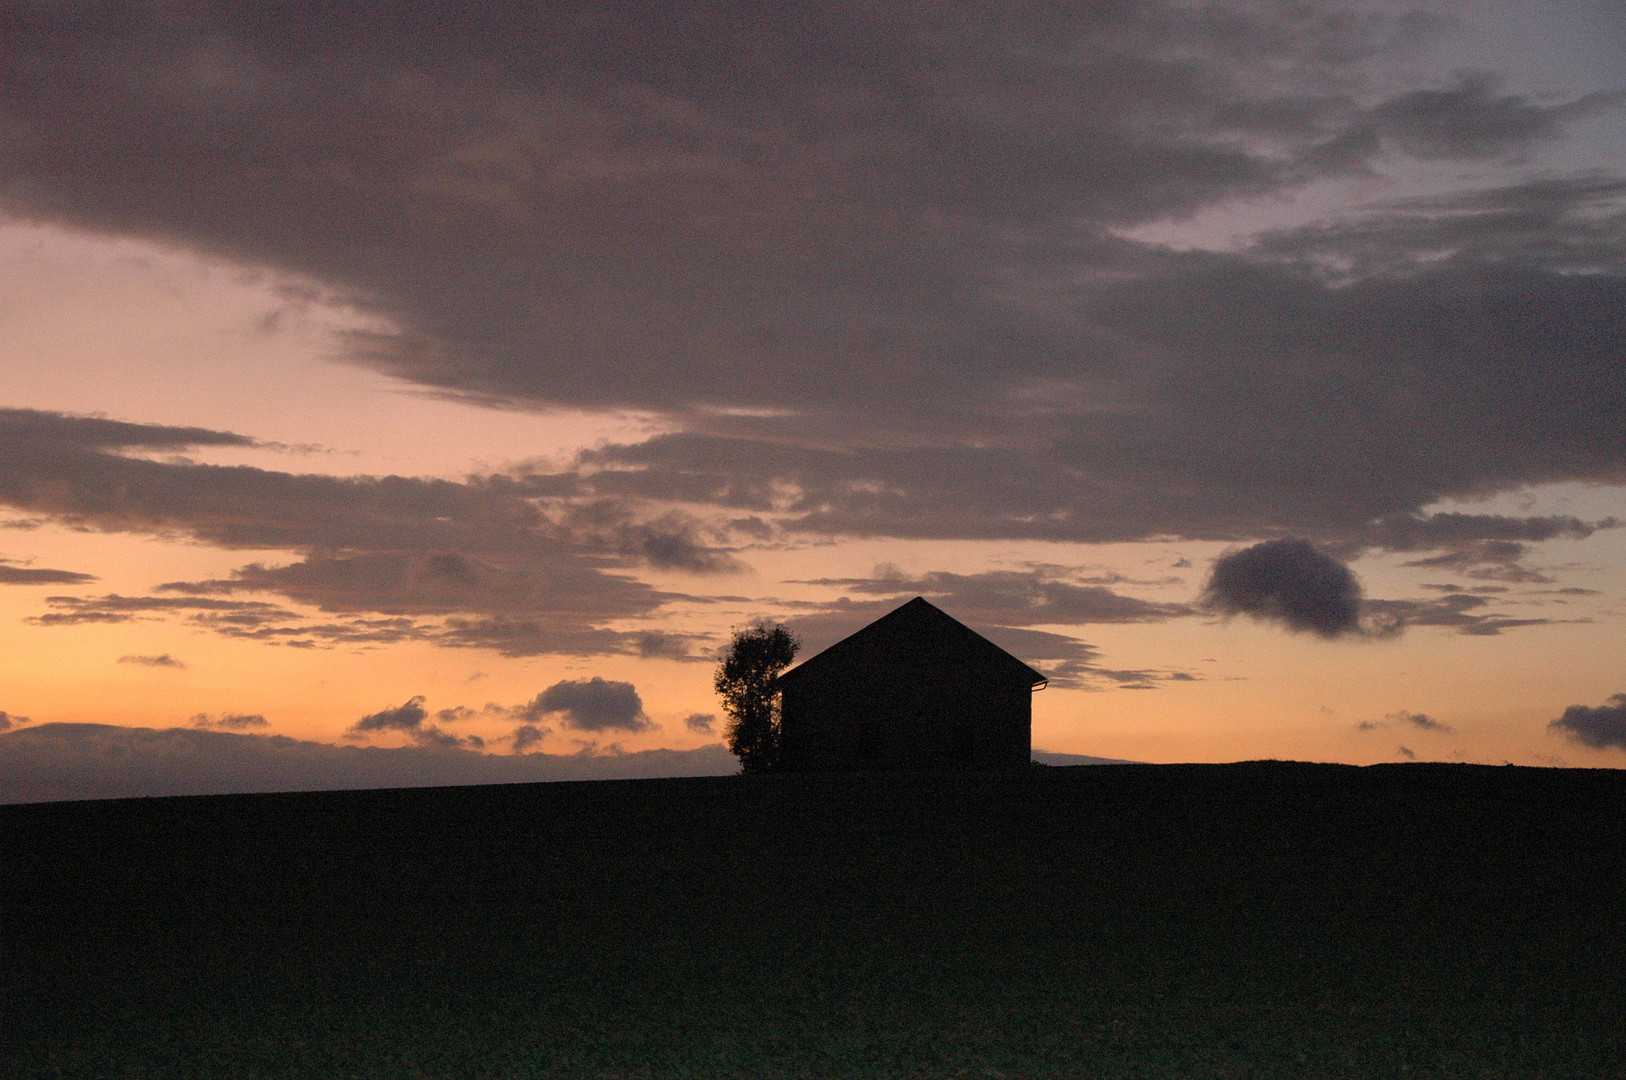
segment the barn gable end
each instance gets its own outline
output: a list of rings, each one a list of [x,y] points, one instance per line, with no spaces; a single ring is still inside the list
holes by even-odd
[[[778,681],[782,696],[781,761],[791,770],[943,767],[998,768],[1023,766],[1031,759],[1031,692],[1045,682],[1044,676],[919,596],[782,675]]]

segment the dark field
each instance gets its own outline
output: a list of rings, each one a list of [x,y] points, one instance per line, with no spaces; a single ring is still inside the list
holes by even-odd
[[[1253,763],[1227,766],[1098,766],[1006,775],[781,776],[144,800],[0,808],[0,1074],[8,1078],[1009,1077],[1626,1077],[1626,772],[1420,765],[1354,767]]]

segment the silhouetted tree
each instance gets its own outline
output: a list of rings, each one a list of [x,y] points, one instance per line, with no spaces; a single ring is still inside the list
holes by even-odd
[[[779,696],[773,685],[774,679],[791,664],[801,642],[782,626],[760,623],[753,627],[735,632],[730,647],[717,668],[714,683],[727,716],[726,737],[729,748],[740,760],[743,770],[748,773],[772,770],[778,763],[780,724]]]

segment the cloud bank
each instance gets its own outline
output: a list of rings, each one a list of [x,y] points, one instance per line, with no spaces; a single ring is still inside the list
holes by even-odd
[[[689,751],[655,750],[594,756],[541,754],[491,755],[437,746],[393,748],[339,746],[272,735],[240,734],[214,730],[133,728],[93,724],[50,723],[0,734],[0,803],[280,791],[296,791],[734,774],[738,763],[719,743]]]

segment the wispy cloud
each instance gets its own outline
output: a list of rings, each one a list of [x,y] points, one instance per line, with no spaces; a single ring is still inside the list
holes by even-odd
[[[189,718],[193,728],[235,731],[245,731],[269,727],[269,722],[262,714],[228,713],[216,715],[205,713],[198,713]]]
[[[167,653],[153,655],[137,654],[129,654],[119,657],[118,663],[156,668],[186,669],[186,664]]]
[[[82,584],[96,580],[96,576],[87,573],[34,567],[11,565],[12,560],[0,559],[0,585],[11,585]]]
[[[1454,731],[1453,727],[1426,714],[1403,711],[1398,711],[1387,715],[1386,719],[1395,723],[1416,728],[1425,731],[1441,733],[1449,733]]]

